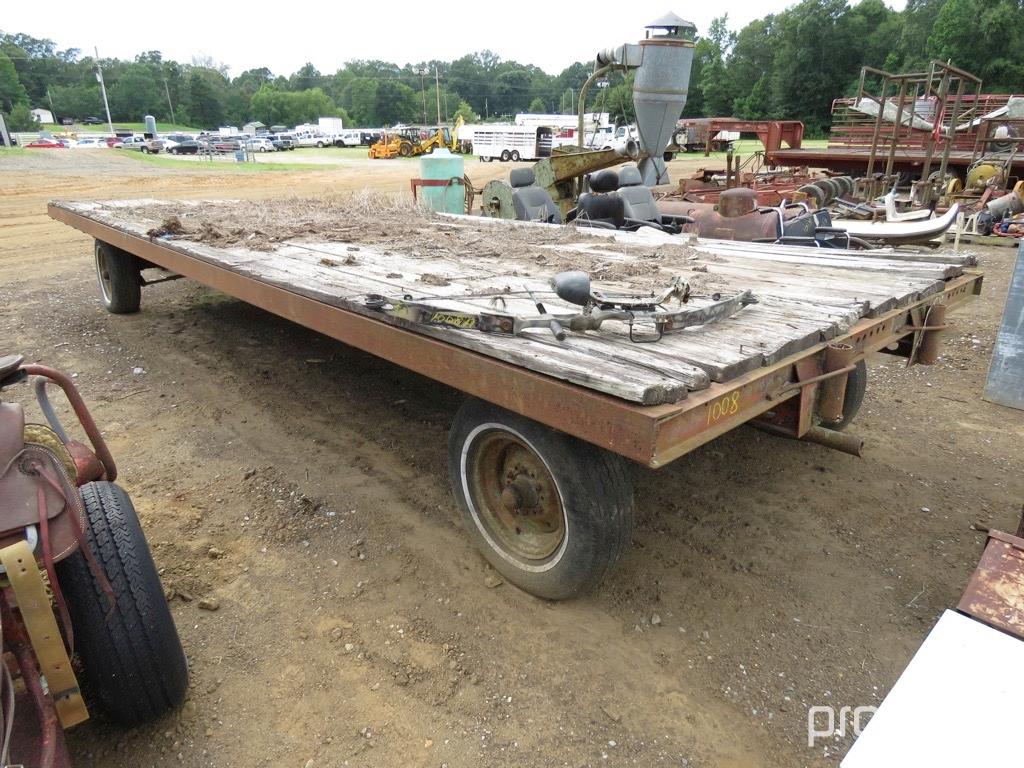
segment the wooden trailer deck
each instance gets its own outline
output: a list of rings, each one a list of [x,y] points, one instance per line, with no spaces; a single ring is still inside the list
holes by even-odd
[[[165,201],[52,202],[50,216],[155,265],[192,279],[545,424],[648,465],[658,466],[793,397],[811,402],[820,378],[826,344],[840,340],[854,347],[856,359],[915,333],[927,333],[924,311],[931,304],[955,305],[980,290],[981,276],[949,255],[814,249],[674,237],[655,232],[621,233],[463,217],[415,217],[406,225],[353,228],[344,242],[296,236],[256,248],[247,245],[257,233],[235,232],[231,245],[213,244],[198,235],[209,212],[242,215],[252,202],[171,202]],[[491,311],[497,294],[506,312],[527,318],[539,314],[525,288],[533,289],[552,315],[579,311],[553,296],[548,283],[555,273],[574,268],[589,272],[596,286],[607,291],[650,291],[665,287],[675,275],[685,278],[693,288],[692,306],[711,302],[711,295],[751,290],[758,301],[725,319],[672,333],[653,343],[631,343],[624,324],[606,323],[599,332],[571,333],[561,343],[544,327],[515,336],[416,324],[373,309],[367,296],[405,297],[448,311]],[[171,214],[186,225],[184,234],[164,235]]]

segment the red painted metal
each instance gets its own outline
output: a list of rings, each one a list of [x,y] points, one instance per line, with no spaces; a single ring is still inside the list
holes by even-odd
[[[989,531],[989,538],[984,551],[958,605],[958,610],[978,620],[996,627],[1024,640],[1024,538],[997,531]]]
[[[62,388],[93,447],[96,456],[105,469],[107,480],[114,481],[117,476],[116,464],[108,448],[83,399],[70,378],[61,372],[47,366],[32,364],[25,364],[20,367],[31,375],[43,376],[52,380]]]
[[[11,606],[15,601],[12,589],[0,589],[0,619],[3,625],[5,652],[9,652],[25,689],[16,698],[15,710],[16,716],[11,745],[11,765],[21,764],[35,768],[71,768],[71,759],[53,701],[43,687],[36,658],[18,611]]]

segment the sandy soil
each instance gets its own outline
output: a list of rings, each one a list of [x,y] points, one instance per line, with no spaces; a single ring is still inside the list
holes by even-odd
[[[94,152],[0,156],[0,335],[4,348],[73,372],[120,461],[121,482],[134,497],[155,554],[191,666],[193,682],[184,709],[151,726],[124,733],[97,717],[69,736],[79,766],[451,766],[835,766],[851,738],[807,746],[807,707],[877,704],[942,611],[956,602],[984,542],[972,524],[1013,529],[1021,506],[1024,415],[980,400],[1013,255],[1009,249],[978,249],[987,276],[982,297],[951,317],[956,326],[936,367],[904,369],[899,358],[873,359],[867,401],[854,429],[868,440],[863,460],[741,428],[658,472],[638,469],[636,537],[621,566],[596,594],[570,603],[546,604],[494,579],[463,533],[446,478],[446,431],[461,396],[446,388],[185,280],[149,288],[138,316],[109,316],[97,302],[90,239],[45,217],[47,199],[243,197],[262,200],[358,188],[405,191],[410,164],[341,165],[332,171],[243,173],[185,165],[181,170]],[[474,184],[508,172],[507,166],[470,163]],[[220,601],[214,613],[197,608],[204,596]]]

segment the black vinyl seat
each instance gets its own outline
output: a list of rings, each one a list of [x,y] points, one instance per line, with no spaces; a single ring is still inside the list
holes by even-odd
[[[608,229],[622,229],[626,222],[625,203],[615,192],[619,184],[618,174],[611,170],[604,170],[586,177],[590,191],[579,196],[576,207],[567,215],[567,221],[575,221],[577,225]]]
[[[631,224],[654,226],[668,233],[677,234],[681,232],[683,224],[692,223],[690,217],[664,215],[660,213],[650,188],[643,184],[642,177],[636,165],[626,165],[619,170],[617,195],[624,200],[626,220]]]
[[[518,168],[511,170],[509,178],[510,184],[513,190],[512,195],[515,214],[517,220],[562,224],[562,216],[547,190],[535,185],[535,177],[532,168]]]

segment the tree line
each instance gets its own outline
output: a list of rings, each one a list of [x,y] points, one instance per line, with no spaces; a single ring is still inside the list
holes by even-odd
[[[207,128],[259,120],[266,124],[296,125],[323,116],[341,116],[347,124],[367,127],[411,123],[447,122],[460,115],[469,122],[507,118],[519,111],[573,113],[581,86],[593,69],[593,63],[576,62],[554,76],[535,66],[501,58],[486,49],[449,62],[432,61],[402,66],[385,61],[350,61],[333,73],[322,73],[309,63],[287,77],[256,67],[231,78],[228,68],[208,58],[182,63],[165,59],[159,51],[142,52],[132,60],[95,59],[75,49],[60,50],[53,41],[0,32],[0,107],[16,130],[30,130],[29,106],[48,108],[58,117],[105,116],[96,73],[101,65],[113,120],[137,122],[148,113],[161,120]],[[685,116],[734,116],[746,119],[781,118],[802,120],[812,136],[827,129],[833,98],[854,93],[862,65],[894,72],[923,70],[931,59],[946,60],[983,78],[985,92],[1024,91],[1024,0],[909,0],[902,11],[893,11],[880,0],[804,0],[783,11],[754,21],[737,32],[730,29],[727,15],[714,20],[696,45]],[[631,77],[615,74],[588,95],[587,109],[610,112],[618,122],[632,122]]]

